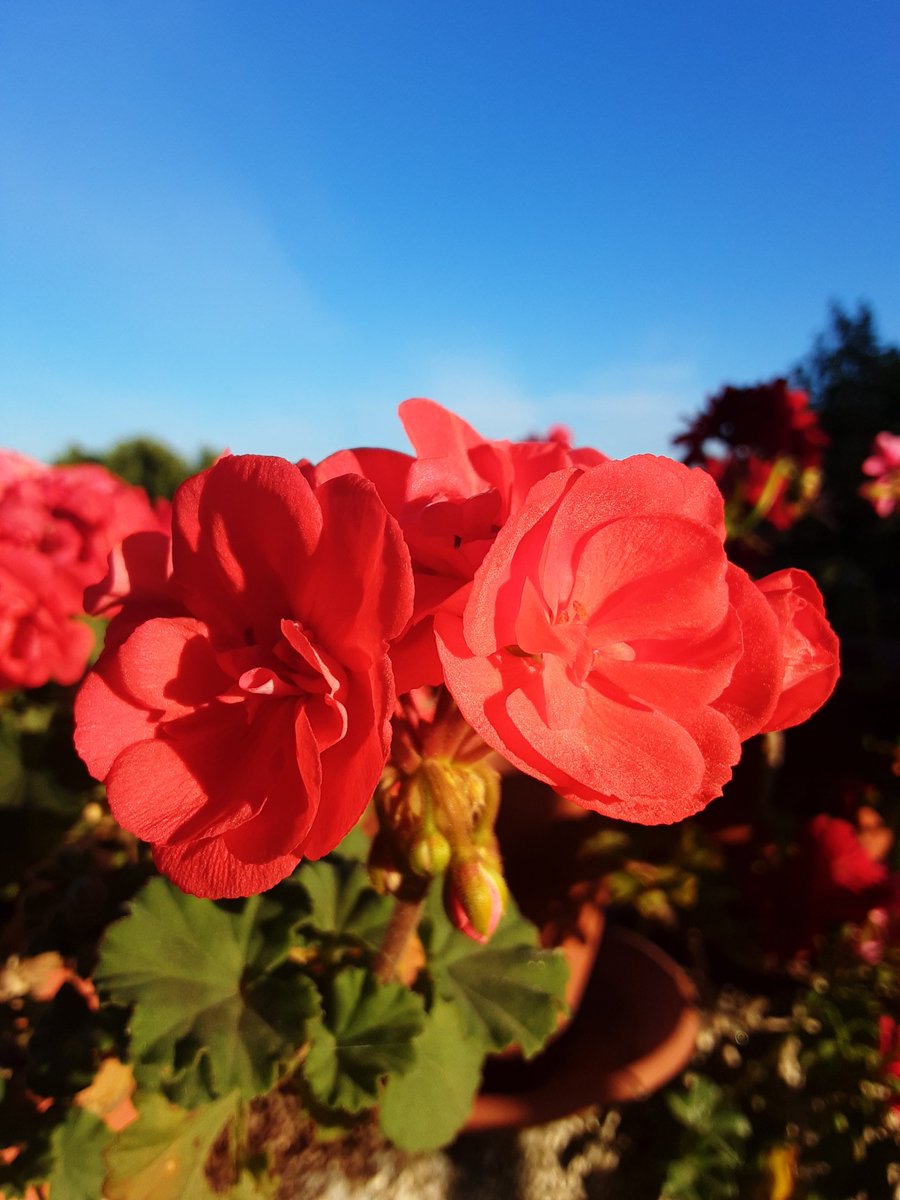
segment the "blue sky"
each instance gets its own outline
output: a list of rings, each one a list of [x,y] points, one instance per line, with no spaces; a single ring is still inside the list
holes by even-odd
[[[0,414],[0,442],[48,458],[74,439],[95,447],[144,431],[191,452],[202,444],[316,459],[345,444],[405,445],[394,411],[406,396],[427,395],[461,412],[488,435],[516,437],[563,420],[585,442],[615,454],[665,450],[681,421],[724,383],[752,383],[786,370],[825,324],[829,300],[871,302],[885,338],[900,341],[900,10],[893,0],[852,5],[834,0],[599,0],[439,2],[435,0],[5,0],[0,7]]]

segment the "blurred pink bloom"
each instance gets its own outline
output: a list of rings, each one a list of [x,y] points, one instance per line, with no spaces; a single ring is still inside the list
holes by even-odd
[[[879,517],[886,517],[892,514],[900,502],[900,435],[884,431],[876,435],[872,449],[873,453],[861,464],[863,473],[872,477],[874,481],[864,484],[860,489],[860,494],[871,502]]]

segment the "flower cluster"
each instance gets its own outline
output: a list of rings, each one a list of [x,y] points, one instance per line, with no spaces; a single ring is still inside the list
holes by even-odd
[[[77,619],[84,612],[83,595],[86,588],[97,583],[108,569],[108,555],[123,538],[139,530],[165,528],[167,517],[165,506],[152,507],[144,492],[121,481],[98,465],[50,467],[9,450],[0,451],[0,689],[41,686],[50,680],[66,685],[77,681],[83,673],[95,640],[89,628]]]
[[[780,531],[789,528],[808,508],[819,492],[823,457],[828,441],[804,391],[790,389],[784,379],[745,388],[726,387],[710,400],[706,410],[697,417],[688,430],[674,439],[675,444],[683,446],[685,463],[704,466],[715,479],[726,500],[729,523],[736,537],[751,531],[763,519]]]
[[[267,888],[289,873],[301,857],[316,858],[332,849],[359,817],[389,759],[396,698],[423,686],[444,688],[467,722],[468,736],[584,807],[643,824],[680,820],[720,794],[748,736],[804,721],[830,694],[838,674],[837,644],[815,584],[803,571],[783,570],[756,582],[726,558],[723,499],[707,473],[652,455],[614,461],[595,450],[573,448],[561,433],[520,443],[485,439],[458,417],[426,399],[400,406],[414,455],[374,449],[345,450],[316,465],[255,456],[226,457],[184,485],[175,497],[171,553],[148,537],[130,539],[127,577],[138,582],[111,626],[108,646],[77,703],[77,746],[93,774],[106,782],[113,813],[124,826],[152,843],[158,865],[186,890],[209,896],[241,895]]]

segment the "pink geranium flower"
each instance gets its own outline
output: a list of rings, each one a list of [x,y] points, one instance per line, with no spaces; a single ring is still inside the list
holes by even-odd
[[[900,436],[885,431],[877,434],[872,448],[873,452],[862,464],[862,471],[867,475],[874,477],[874,481],[863,485],[860,489],[860,494],[870,501],[880,517],[886,517],[892,514],[900,503]]]

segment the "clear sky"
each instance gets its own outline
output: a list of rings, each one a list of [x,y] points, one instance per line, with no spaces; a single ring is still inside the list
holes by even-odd
[[[48,458],[74,439],[95,447],[144,431],[191,452],[202,444],[316,459],[345,444],[405,445],[394,411],[406,396],[426,395],[456,409],[489,435],[516,437],[563,420],[585,442],[615,454],[665,450],[680,421],[723,383],[752,383],[786,371],[826,323],[829,300],[871,302],[884,338],[900,342],[900,5],[891,0],[339,0],[4,0],[0,4],[0,442]]]

